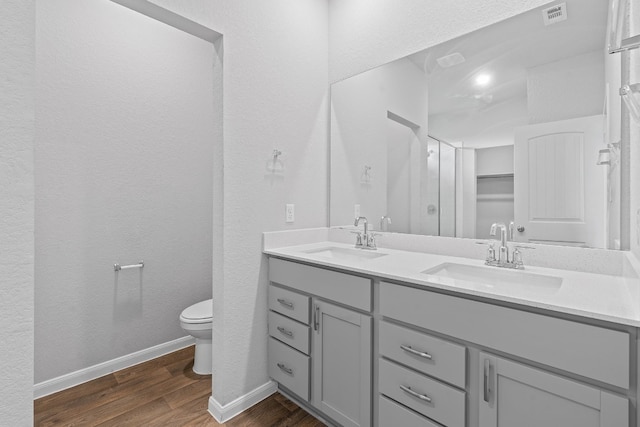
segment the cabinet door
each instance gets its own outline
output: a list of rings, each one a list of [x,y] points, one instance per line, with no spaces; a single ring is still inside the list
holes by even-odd
[[[321,301],[314,300],[312,317],[313,337],[312,362],[313,366],[312,387],[312,402],[315,407],[345,427],[371,426],[371,394],[372,358],[371,354],[372,336],[372,321],[371,317]]]
[[[480,357],[479,381],[480,427],[512,426],[525,427],[553,426],[572,427],[629,427],[628,399],[620,396],[555,375],[517,363],[490,355],[481,352]]]

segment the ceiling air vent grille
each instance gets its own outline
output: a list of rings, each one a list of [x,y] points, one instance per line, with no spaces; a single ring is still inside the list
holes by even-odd
[[[542,11],[543,15],[544,24],[549,25],[566,20],[567,16],[566,3],[560,3],[545,9]]]

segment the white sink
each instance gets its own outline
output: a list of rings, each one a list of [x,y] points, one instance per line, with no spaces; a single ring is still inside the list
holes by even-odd
[[[374,250],[367,250],[352,248],[335,247],[329,246],[331,247],[325,247],[304,251],[304,253],[327,259],[347,261],[358,261],[377,258],[388,255],[385,253],[381,253]]]
[[[503,268],[493,267],[486,267],[452,263],[443,263],[433,268],[423,271],[422,273],[453,280],[473,283],[472,287],[482,290],[492,290],[509,293],[514,292],[520,292],[544,294],[549,294],[557,292],[561,287],[563,279],[560,277],[536,274],[515,270],[508,270]]]

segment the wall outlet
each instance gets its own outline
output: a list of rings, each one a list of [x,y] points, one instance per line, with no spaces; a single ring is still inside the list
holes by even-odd
[[[294,204],[286,204],[285,215],[285,221],[288,223],[293,223],[295,219],[294,206]]]
[[[360,205],[361,204],[355,204],[354,207],[354,218],[357,218],[361,216]]]

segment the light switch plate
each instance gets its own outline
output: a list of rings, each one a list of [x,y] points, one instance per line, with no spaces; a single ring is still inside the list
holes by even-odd
[[[360,204],[355,204],[354,207],[354,218],[358,218],[362,215],[359,214],[361,213],[360,208]]]

